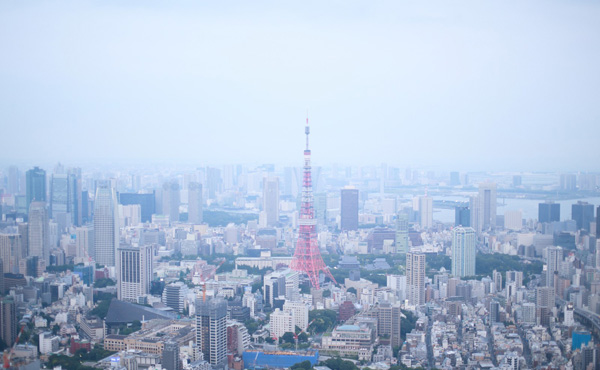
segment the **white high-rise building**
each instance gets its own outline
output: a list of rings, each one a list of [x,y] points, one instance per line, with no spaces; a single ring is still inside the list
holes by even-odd
[[[409,228],[408,215],[405,213],[399,213],[396,217],[396,253],[401,254],[406,254],[409,249]]]
[[[419,205],[420,223],[422,229],[428,229],[432,227],[433,223],[433,198],[427,196],[419,197]]]
[[[170,182],[166,182],[163,184],[162,195],[162,214],[169,216],[170,223],[173,224],[179,221],[180,192],[180,188],[179,184],[175,179]]]
[[[305,331],[308,327],[308,314],[309,310],[305,303],[298,301],[286,301],[283,306],[283,312],[290,312],[293,314],[295,321],[295,325]]]
[[[574,316],[574,306],[572,302],[568,302],[564,307],[564,325],[570,327],[575,325]]]
[[[457,227],[453,229],[452,256],[452,275],[457,277],[474,276],[475,274],[475,256],[476,252],[475,247],[475,229],[469,228]]]
[[[479,212],[479,225],[483,231],[484,230],[492,229],[496,227],[497,199],[496,195],[497,191],[497,187],[495,183],[487,182],[479,184],[479,194],[478,198]]]
[[[35,201],[30,204],[29,210],[28,227],[28,256],[36,256],[44,259],[47,266],[49,263],[49,245],[50,241],[49,232],[49,225],[47,211],[45,202],[37,202]]]
[[[421,253],[408,252],[406,258],[406,277],[407,297],[409,305],[414,306],[425,304],[425,255]]]
[[[82,226],[75,229],[76,241],[75,239],[76,247],[76,256],[82,258],[87,257],[94,256],[94,242],[93,240],[94,236],[93,227],[87,226]]]
[[[266,212],[266,222],[267,226],[276,226],[279,221],[279,179],[276,177],[264,177],[263,180],[263,211]]]
[[[98,184],[96,191],[96,199],[94,205],[94,214],[93,218],[94,230],[94,258],[96,263],[107,266],[116,266],[116,250],[119,245],[119,223],[117,201],[115,190],[107,180]]]
[[[129,301],[137,301],[138,297],[146,295],[150,292],[150,285],[152,280],[153,268],[152,256],[153,254],[151,245],[143,246],[121,246],[118,250],[117,281],[117,295],[118,299]]]
[[[195,224],[201,224],[203,221],[203,211],[202,184],[197,182],[191,182],[188,186],[188,222]]]
[[[290,332],[294,333],[296,324],[295,317],[291,311],[282,311],[276,308],[274,312],[270,316],[270,330],[271,336],[278,339],[282,337],[286,332]]]

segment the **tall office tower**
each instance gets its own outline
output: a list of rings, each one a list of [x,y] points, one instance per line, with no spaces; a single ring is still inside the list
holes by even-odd
[[[202,188],[202,184],[197,182],[190,182],[188,186],[188,222],[195,224],[201,224],[203,221],[203,207]]]
[[[263,193],[262,206],[263,210],[266,214],[267,218],[267,226],[273,227],[277,225],[279,221],[279,178],[275,177],[264,177],[263,180]]]
[[[141,221],[145,223],[152,221],[152,215],[156,213],[156,208],[155,193],[154,191],[151,193],[119,193],[118,197],[120,205],[136,205],[136,204],[141,206]]]
[[[94,214],[93,218],[94,232],[94,258],[96,263],[107,266],[115,266],[116,249],[119,245],[120,236],[119,233],[119,224],[117,208],[116,194],[109,181],[105,181],[98,184],[96,190],[96,196],[94,204]]]
[[[49,261],[49,244],[50,240],[49,235],[49,226],[45,202],[39,202],[35,201],[30,204],[29,211],[28,234],[28,245],[29,251],[28,256],[36,256],[42,258],[48,265]]]
[[[600,206],[598,206],[596,210],[596,236],[597,240],[600,240]]]
[[[179,346],[177,342],[172,341],[168,341],[164,343],[162,355],[161,367],[166,370],[182,370],[182,365],[179,356]]]
[[[495,183],[488,182],[484,183],[480,183],[479,186],[479,196],[478,194],[480,211],[479,212],[480,225],[483,231],[484,230],[492,229],[496,227],[497,199],[496,195],[497,191],[497,187]]]
[[[396,219],[396,253],[401,254],[406,254],[409,249],[409,238],[408,236],[409,232],[409,228],[408,215],[404,212],[397,214]]]
[[[92,226],[82,226],[75,229],[75,235],[76,253],[76,257],[83,258],[93,256],[95,255],[94,250],[94,244],[93,240],[94,234]]]
[[[219,169],[215,168],[207,167],[206,172],[206,184],[208,196],[208,199],[216,199],[217,194],[221,192],[222,187],[221,172]]]
[[[560,247],[547,247],[546,250],[546,287],[556,288],[555,283],[555,275],[559,273],[560,265],[563,259],[563,249]]]
[[[314,205],[315,217],[317,221],[318,225],[325,225],[327,220],[327,193],[319,193],[314,195]]]
[[[20,234],[16,233],[0,233],[0,257],[2,260],[3,272],[12,273],[18,273],[19,263],[22,258],[22,243]]]
[[[555,305],[555,290],[551,287],[536,287],[536,319],[538,323],[543,326],[549,326],[549,318]]]
[[[539,203],[538,208],[538,221],[541,223],[560,222],[560,203],[555,203],[551,201],[547,201],[543,203]]]
[[[55,219],[58,213],[68,213],[68,208],[69,182],[66,174],[52,174],[50,181],[50,205],[49,216],[51,219]]]
[[[577,204],[572,204],[572,220],[576,220],[577,230],[584,230],[590,233],[590,223],[594,221],[594,206],[588,202],[578,201]]]
[[[45,202],[46,200],[46,172],[38,167],[34,167],[34,168],[26,172],[26,206],[28,210],[32,201]]]
[[[341,230],[358,230],[358,207],[359,193],[358,189],[349,188],[345,188],[341,190]]]
[[[170,182],[166,182],[163,184],[162,203],[162,215],[168,215],[170,220],[171,224],[173,224],[179,221],[180,194],[180,190],[179,183],[175,180]]]
[[[500,321],[499,308],[499,304],[496,300],[492,300],[490,303],[489,318],[490,323],[495,323]]]
[[[407,297],[409,304],[413,306],[421,305],[425,303],[425,255],[421,253],[409,252],[406,255],[406,275]]]
[[[576,190],[576,175],[574,174],[561,174],[560,177],[560,188],[561,190],[572,191]]]
[[[433,223],[433,198],[426,196],[420,196],[419,199],[419,206],[420,224],[422,229],[428,229],[432,227]]]
[[[17,319],[15,302],[11,296],[5,296],[0,302],[0,338],[7,346],[11,347],[15,342],[17,335]]]
[[[8,168],[7,189],[7,190],[9,194],[14,195],[20,194],[20,172],[17,166],[11,166]]]
[[[185,296],[188,291],[188,287],[183,282],[180,281],[169,284],[167,284],[163,290],[162,301],[166,306],[171,308],[177,312],[182,313],[184,309],[184,302]]]
[[[470,226],[478,233],[482,232],[482,227],[480,221],[480,217],[479,196],[469,196],[470,222]]]
[[[471,228],[456,227],[458,228],[453,229],[452,252],[452,275],[457,277],[474,276],[475,274],[475,260],[476,256],[475,239],[475,231]]]
[[[137,246],[122,246],[118,248],[117,271],[117,295],[118,299],[128,301],[137,301],[138,297],[146,295],[150,292],[150,285],[152,280],[153,268],[152,256],[153,254],[151,245]]]
[[[68,203],[69,207],[68,211],[71,215],[71,219],[72,223],[76,226],[81,226],[83,223],[83,215],[82,211],[83,207],[82,191],[81,182],[81,168],[70,168],[67,174],[68,178],[69,190],[69,199]]]
[[[317,239],[316,230],[316,225],[317,221],[314,216],[312,184],[311,173],[311,152],[309,148],[309,132],[308,119],[307,117],[305,130],[306,138],[306,148],[304,152],[304,171],[300,214],[299,219],[299,234],[296,249],[290,267],[293,270],[307,274],[313,288],[320,289],[320,273],[322,272],[328,276],[335,284],[336,282],[328,268],[325,264],[321,255]],[[358,193],[356,190],[356,198],[358,198]]]
[[[470,216],[470,210],[468,205],[464,204],[465,205],[456,206],[455,209],[455,226],[471,227]]]
[[[227,333],[226,329],[227,311],[227,302],[219,298],[214,298],[208,301],[203,301],[199,298],[196,302],[196,342],[204,356],[204,360],[207,361],[215,368],[224,368],[227,360],[226,356],[227,352]]]
[[[498,292],[502,291],[502,274],[494,269],[493,272],[493,278],[494,288],[494,292]]]

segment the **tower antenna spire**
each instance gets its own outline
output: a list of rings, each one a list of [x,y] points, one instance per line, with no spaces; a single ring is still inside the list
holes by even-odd
[[[309,150],[309,135],[310,131],[308,119],[308,112],[307,110],[306,123],[305,129],[306,139],[306,150]]]

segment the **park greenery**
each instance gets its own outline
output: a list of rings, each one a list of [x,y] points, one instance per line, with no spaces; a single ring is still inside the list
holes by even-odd
[[[104,288],[108,286],[112,286],[116,285],[116,282],[114,280],[107,278],[99,278],[101,279],[96,279],[94,282],[94,288]]]
[[[337,322],[337,313],[333,310],[322,309],[324,310],[313,310],[309,311],[309,322],[312,322],[307,331],[314,334],[317,333],[323,333],[331,329]]]

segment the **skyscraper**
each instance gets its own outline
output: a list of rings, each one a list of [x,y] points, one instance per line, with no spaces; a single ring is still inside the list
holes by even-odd
[[[428,229],[432,227],[433,223],[433,199],[429,196],[420,196],[419,199],[419,208],[420,224],[422,229]]]
[[[471,227],[470,216],[470,211],[469,206],[465,204],[465,205],[456,206],[455,209],[455,226]]]
[[[16,308],[15,303],[12,297],[6,295],[0,302],[0,339],[10,348],[14,343],[16,339],[17,335],[17,321]]]
[[[204,356],[204,360],[209,362],[215,368],[222,368],[226,365],[227,343],[227,333],[226,329],[227,311],[227,302],[219,298],[214,298],[208,301],[203,301],[199,298],[196,302],[196,342]]]
[[[121,300],[132,301],[136,302],[138,297],[148,294],[150,291],[150,287],[153,271],[153,263],[152,258],[153,254],[151,245],[138,246],[122,246],[118,249],[117,272],[117,297]]]
[[[325,274],[335,283],[335,280],[328,268],[325,264],[321,255],[317,239],[316,230],[317,221],[314,216],[313,199],[311,168],[311,152],[309,148],[309,136],[310,130],[307,117],[305,130],[306,140],[306,147],[304,151],[304,171],[302,193],[301,206],[299,218],[299,234],[295,251],[290,267],[293,270],[307,274],[313,288],[319,289],[320,285],[320,276],[321,272]],[[297,294],[297,290],[290,293]]]
[[[94,205],[94,214],[93,218],[94,230],[94,244],[95,262],[102,265],[109,266],[115,266],[116,249],[119,245],[120,236],[119,235],[119,224],[117,208],[116,194],[114,189],[108,181],[98,183],[96,190],[96,199]]]
[[[266,212],[267,222],[267,226],[273,227],[277,225],[279,221],[279,178],[275,177],[264,177],[263,180],[263,211]]]
[[[21,235],[17,233],[5,233],[1,232],[0,235],[0,253],[1,263],[3,266],[3,272],[12,273],[18,273],[19,263],[22,258],[22,244]]]
[[[555,203],[551,201],[547,201],[539,204],[538,209],[538,221],[541,223],[560,222],[560,203]]]
[[[34,167],[34,168],[26,172],[26,205],[28,210],[32,201],[46,202],[46,172],[38,167]]]
[[[594,221],[594,206],[588,202],[578,201],[577,203],[572,205],[572,220],[576,220],[577,230],[584,230],[590,233],[590,223]]]
[[[452,275],[457,277],[474,276],[475,274],[475,259],[476,255],[475,244],[475,231],[471,228],[456,227],[458,228],[453,229],[452,254]]]
[[[146,222],[151,222],[152,218],[152,215],[156,213],[156,209],[155,192],[150,193],[119,193],[119,204],[126,205],[132,205],[137,204],[141,206],[141,221],[145,223]]]
[[[42,258],[48,265],[49,261],[49,229],[48,220],[45,202],[34,201],[30,204],[29,211],[28,234],[28,256],[36,256]]]
[[[479,213],[480,225],[483,231],[484,230],[492,229],[496,227],[497,199],[496,195],[497,187],[495,183],[488,182],[484,183],[479,183]]]
[[[188,186],[188,222],[195,224],[201,224],[203,221],[203,211],[202,184],[197,182],[190,182]]]
[[[179,221],[180,192],[179,183],[175,180],[170,182],[166,182],[163,184],[162,203],[162,215],[169,215],[170,223],[173,224]]]
[[[68,176],[65,174],[52,174],[50,181],[50,206],[49,217],[52,219],[56,218],[58,213],[66,213],[70,212],[69,198],[69,185]]]
[[[469,197],[470,221],[470,226],[479,234],[482,230],[480,215],[480,208],[479,203],[480,200],[478,196],[474,195]]]
[[[341,226],[340,224],[342,230],[358,230],[358,205],[359,193],[358,189],[349,188],[345,188],[341,190]]]
[[[399,213],[396,217],[396,253],[401,254],[407,254],[409,247],[409,236],[408,238],[409,228],[408,215],[405,213]]]
[[[425,303],[425,255],[421,253],[409,252],[406,255],[406,276],[407,296],[409,305],[417,306]]]
[[[563,250],[560,246],[558,247],[550,247],[546,248],[546,287],[556,288],[555,283],[555,274],[558,274],[563,258]]]

